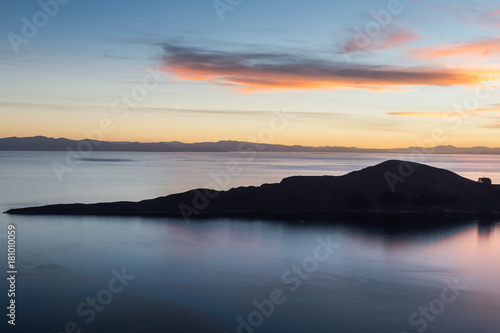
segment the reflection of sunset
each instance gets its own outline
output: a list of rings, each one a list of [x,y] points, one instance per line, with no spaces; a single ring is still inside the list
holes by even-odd
[[[453,270],[460,267],[460,270],[466,270],[466,274],[468,278],[481,284],[491,284],[488,286],[494,289],[498,284],[497,279],[500,279],[500,266],[495,264],[498,260],[498,253],[500,253],[500,225],[486,225],[476,226],[469,229],[449,238],[443,240],[429,247],[425,251],[433,254],[427,258],[437,265],[448,267]]]

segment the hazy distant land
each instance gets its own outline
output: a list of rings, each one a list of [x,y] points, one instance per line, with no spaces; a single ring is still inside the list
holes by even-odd
[[[500,154],[500,148],[480,147],[461,148],[452,146],[422,147],[395,148],[389,149],[364,148],[333,146],[326,146],[316,147],[296,145],[292,146],[273,144],[264,144],[236,141],[202,142],[198,143],[166,142],[147,143],[135,142],[117,142],[86,140],[72,140],[64,138],[50,138],[42,136],[34,137],[12,137],[0,139],[0,151],[58,151],[77,150],[80,145],[92,143],[92,151],[140,152],[230,152],[245,151],[245,149],[251,149],[259,151],[272,152],[341,152],[364,153],[398,153],[403,154],[420,153],[424,152],[428,154],[432,153],[437,154]]]

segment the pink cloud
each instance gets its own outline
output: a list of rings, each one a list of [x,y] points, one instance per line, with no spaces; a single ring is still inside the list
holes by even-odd
[[[410,30],[396,25],[394,25],[391,29],[387,28],[380,31],[376,36],[370,36],[366,33],[360,30],[359,30],[350,37],[348,41],[344,43],[342,53],[365,52],[396,48],[408,44],[421,39],[421,36]]]
[[[460,21],[465,22],[476,22],[481,24],[482,25],[490,27],[500,27],[500,9],[493,9],[495,10],[490,10],[485,13],[481,14],[477,14],[476,16],[467,18],[463,17],[460,18]]]
[[[385,37],[377,47],[377,49],[389,49],[394,48],[413,42],[421,39],[421,37],[415,33],[409,30],[401,31],[390,34]]]
[[[415,49],[411,52],[416,56],[421,58],[432,59],[440,58],[459,57],[476,56],[485,57],[500,54],[500,38],[495,39],[489,39],[480,41],[465,43],[460,43],[446,44],[434,46]]]

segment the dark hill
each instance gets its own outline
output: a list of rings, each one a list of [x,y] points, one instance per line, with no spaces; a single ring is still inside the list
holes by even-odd
[[[481,184],[462,177],[450,171],[421,164],[392,160],[341,176],[297,176],[286,178],[276,184],[267,184],[257,187],[241,187],[223,191],[200,189],[139,202],[122,202],[91,204],[69,204],[8,210],[8,214],[67,214],[106,215],[171,215],[189,217],[208,214],[245,214],[338,212],[481,212],[500,213],[500,194],[497,186]]]

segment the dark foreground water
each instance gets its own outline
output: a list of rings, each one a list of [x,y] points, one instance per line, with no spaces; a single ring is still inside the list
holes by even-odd
[[[179,219],[11,216],[0,214],[0,267],[3,281],[0,291],[3,311],[1,327],[18,332],[249,332],[409,332],[498,333],[500,325],[500,226],[495,218],[471,217],[459,218],[455,227],[424,229],[394,228],[400,224],[418,225],[419,219],[436,224],[451,222],[451,215],[431,220],[425,216],[411,219],[407,216],[363,220],[283,221],[220,219],[186,222]],[[201,186],[222,177],[221,173],[229,162],[236,162],[243,169],[229,177],[227,187],[277,181],[285,176],[297,174],[340,174],[398,156],[339,154],[263,154],[253,161],[241,160],[236,154],[172,154],[98,153],[77,165],[59,181],[50,166],[53,161],[64,162],[65,153],[24,153],[0,152],[0,207],[3,211],[9,208],[63,202],[87,202],[143,199]],[[428,164],[449,168],[471,178],[483,176],[497,177],[499,157],[437,156],[428,159]],[[7,325],[7,237],[8,224],[16,227],[16,326]],[[385,228],[368,227],[374,222],[383,223]]]

